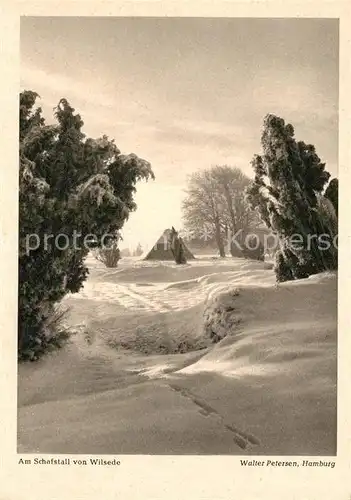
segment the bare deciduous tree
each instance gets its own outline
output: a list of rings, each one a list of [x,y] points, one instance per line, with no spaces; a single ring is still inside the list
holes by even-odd
[[[233,235],[241,230],[242,237],[251,229],[257,226],[260,222],[257,213],[251,209],[245,199],[245,190],[251,181],[240,169],[224,165],[226,166],[215,166],[210,169],[194,173],[190,176],[186,193],[186,197],[183,203],[183,214],[185,229],[196,237],[214,236],[221,257],[224,257],[226,252],[225,248],[228,236]],[[230,253],[235,254],[234,245],[228,245]]]

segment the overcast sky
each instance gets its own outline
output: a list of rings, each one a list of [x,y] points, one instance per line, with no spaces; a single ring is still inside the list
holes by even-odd
[[[21,18],[21,88],[35,90],[41,95],[44,114],[48,118],[61,97],[66,97],[82,116],[85,123],[84,133],[96,137],[106,134],[114,138],[122,152],[133,152],[150,161],[156,176],[156,181],[139,186],[137,195],[138,211],[130,217],[124,232],[125,246],[134,245],[139,241],[145,246],[154,243],[153,239],[166,227],[181,225],[181,203],[188,173],[207,168],[214,164],[227,164],[239,167],[251,177],[250,159],[260,151],[260,136],[263,117],[267,113],[277,114],[294,125],[296,138],[315,145],[318,153],[333,176],[337,175],[338,129],[338,24],[336,20],[310,19],[110,18],[42,18]]]

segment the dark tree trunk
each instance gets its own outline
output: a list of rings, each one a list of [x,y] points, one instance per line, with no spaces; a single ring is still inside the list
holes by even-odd
[[[224,186],[224,191],[225,197],[227,204],[231,220],[233,234],[234,232],[235,234],[237,225],[236,217],[234,212],[232,200],[230,192],[227,185]]]
[[[219,221],[220,220],[216,220],[215,225],[215,237],[217,245],[219,251],[220,257],[225,257],[225,248],[223,238],[221,232]]]

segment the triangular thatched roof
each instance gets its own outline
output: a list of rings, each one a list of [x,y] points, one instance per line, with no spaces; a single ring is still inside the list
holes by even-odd
[[[174,260],[174,256],[169,244],[169,240],[171,229],[166,229],[161,235],[152,248],[146,255],[143,260]],[[182,239],[180,238],[182,242],[184,249],[185,256],[187,260],[192,260],[196,258],[194,256],[187,247]]]

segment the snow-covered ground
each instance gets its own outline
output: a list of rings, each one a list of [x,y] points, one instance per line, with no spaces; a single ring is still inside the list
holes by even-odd
[[[18,450],[24,452],[65,453],[208,454],[332,455],[336,453],[336,408],[337,280],[334,274],[323,274],[308,279],[276,286],[273,273],[266,264],[239,259],[215,259],[209,256],[180,267],[172,263],[146,262],[135,259],[122,259],[117,270],[108,270],[101,264],[90,259],[91,274],[82,291],[63,302],[71,308],[68,317],[70,325],[81,328],[67,347],[35,364],[24,364],[19,366],[19,415]],[[213,331],[228,333],[224,339],[214,345],[204,329],[204,311]]]

